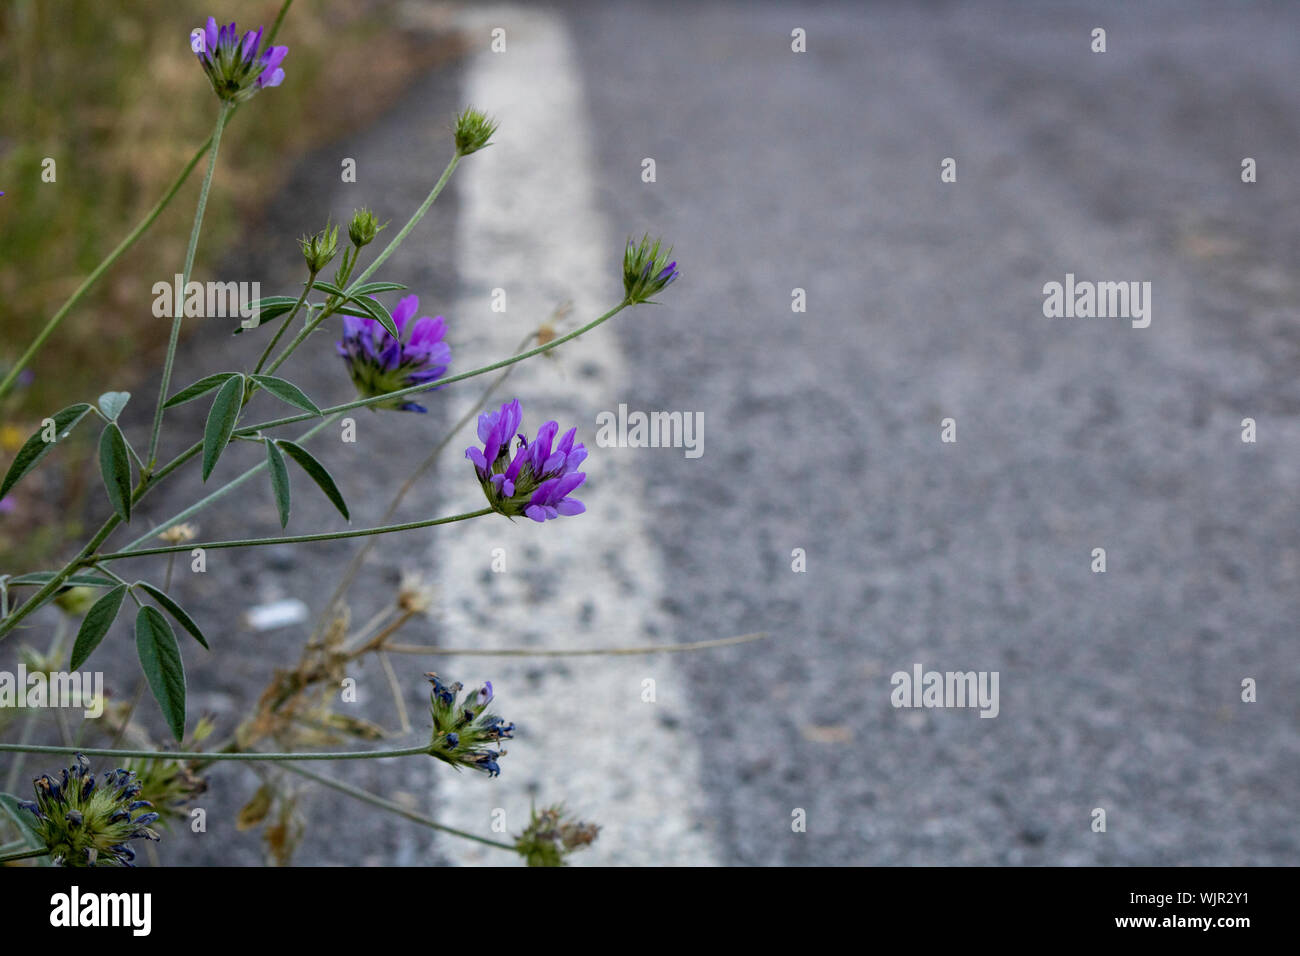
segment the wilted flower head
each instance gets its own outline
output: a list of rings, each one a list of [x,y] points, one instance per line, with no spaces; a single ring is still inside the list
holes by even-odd
[[[181,544],[189,542],[197,536],[198,528],[192,523],[186,522],[174,525],[159,533],[156,538],[169,544]]]
[[[459,682],[444,684],[436,673],[430,672],[425,675],[432,685],[431,704],[433,730],[429,754],[458,768],[467,767],[484,772],[491,776],[498,776],[500,771],[497,761],[508,752],[502,749],[491,750],[486,745],[512,738],[515,727],[513,723],[505,724],[502,718],[487,711],[494,695],[490,681],[477,691],[470,691],[463,699],[457,699],[464,686]]]
[[[224,101],[239,102],[249,98],[262,88],[279,86],[286,75],[280,65],[289,51],[287,46],[268,46],[259,51],[263,31],[261,27],[240,37],[234,22],[218,27],[214,17],[209,17],[205,29],[193,31],[191,45],[218,96]]]
[[[158,834],[147,826],[158,819],[158,813],[147,812],[131,817],[138,810],[151,808],[152,804],[140,798],[141,785],[132,772],[121,769],[106,772],[98,786],[85,755],[77,754],[75,765],[62,771],[58,779],[43,775],[34,780],[36,802],[20,802],[19,807],[33,813],[37,819],[35,829],[55,864],[76,867],[101,866],[132,866],[135,854],[126,841],[139,838],[159,840]]]
[[[626,244],[623,268],[625,292],[628,301],[633,304],[651,302],[650,297],[659,292],[679,276],[676,261],[671,261],[672,247],[661,253],[661,240],[657,239],[651,244],[647,233],[637,245],[630,238]]]
[[[402,611],[417,614],[426,614],[433,605],[436,594],[435,588],[425,575],[417,570],[407,570],[402,573],[398,590],[397,605]]]
[[[597,838],[600,827],[595,824],[580,822],[567,817],[562,806],[557,805],[539,811],[533,808],[529,826],[516,838],[515,845],[517,851],[527,862],[527,866],[564,866],[566,855],[590,845]]]
[[[488,502],[499,513],[510,517],[524,515],[540,523],[562,515],[577,515],[586,511],[583,503],[567,496],[582,484],[587,475],[577,470],[588,453],[581,443],[575,444],[576,427],[568,430],[552,448],[559,424],[552,420],[541,426],[531,445],[523,434],[518,434],[522,416],[520,402],[515,400],[503,405],[499,411],[484,413],[479,417],[478,435],[485,448],[469,447],[465,455],[474,465]],[[510,450],[511,440],[517,440],[513,457]]]
[[[447,325],[442,317],[421,317],[412,324],[408,336],[406,327],[418,307],[418,296],[410,295],[400,300],[391,314],[401,338],[395,340],[376,319],[367,317],[343,316],[343,338],[336,346],[339,355],[344,358],[354,385],[363,397],[375,397],[434,381],[443,376],[450,363],[451,349],[443,340]],[[428,411],[425,407],[404,399],[395,399],[371,407],[420,412]]]
[[[187,819],[186,804],[207,790],[207,781],[195,773],[187,762],[160,757],[127,761],[125,769],[135,773],[141,789],[141,795],[148,798],[158,815],[160,824],[166,827],[170,821]]]
[[[321,272],[335,256],[338,250],[338,226],[331,227],[328,223],[326,227],[317,233],[298,239],[306,264],[313,275]]]
[[[494,121],[481,111],[468,107],[464,112],[458,114],[455,133],[455,142],[457,150],[461,155],[467,155],[477,151],[488,145],[491,137],[498,127],[498,123]]]

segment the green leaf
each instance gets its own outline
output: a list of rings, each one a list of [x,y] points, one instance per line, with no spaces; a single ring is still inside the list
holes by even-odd
[[[338,286],[324,281],[315,281],[312,287],[320,291],[323,291],[335,296],[342,298],[347,298],[347,292]]]
[[[21,479],[39,463],[58,441],[67,437],[71,430],[92,408],[88,403],[78,403],[63,409],[52,416],[53,426],[52,432],[45,423],[19,449],[0,486],[0,499],[4,498]],[[45,440],[47,435],[52,436],[52,440]]]
[[[286,527],[290,514],[290,482],[286,464],[283,456],[272,440],[266,440],[266,447],[269,473],[282,527]]]
[[[400,338],[400,334],[391,315],[384,305],[377,300],[366,297],[359,298],[350,296],[350,300],[369,312],[370,316],[378,321],[393,338]]]
[[[202,478],[206,482],[220,456],[229,442],[241,410],[244,387],[243,375],[234,375],[222,385],[212,405],[204,430]]]
[[[192,384],[174,395],[164,403],[164,408],[168,408],[185,403],[201,396],[221,386],[231,378],[235,377],[237,373],[226,372],[208,376]]]
[[[160,612],[152,606],[144,605],[136,616],[135,629],[137,650],[144,674],[154,696],[158,702],[174,738],[179,741],[183,738],[186,713],[186,689],[183,665],[172,628]]]
[[[211,649],[197,624],[179,604],[163,591],[144,581],[137,581],[134,586],[141,588],[163,607],[172,617],[206,649]]]
[[[317,415],[321,414],[320,408],[306,396],[304,392],[292,383],[284,379],[267,375],[254,374],[250,377],[261,387],[269,393],[290,405]]]
[[[74,671],[78,670],[102,640],[117,617],[127,592],[127,585],[119,585],[99,598],[91,607],[83,620],[73,647],[70,664],[70,669]]]
[[[115,511],[124,523],[129,523],[131,514],[131,466],[125,440],[116,422],[110,422],[102,433],[99,446],[99,459],[101,473],[109,499]]]
[[[19,807],[19,799],[10,793],[0,793],[0,812],[11,821],[21,834],[22,839],[34,850],[45,846],[36,828],[36,821],[32,813]]]
[[[109,587],[114,587],[118,582],[106,577],[90,574],[74,574],[64,581],[64,586]],[[10,587],[23,585],[38,586],[43,586],[56,576],[58,572],[48,571],[30,573],[9,579],[6,584]]]
[[[336,308],[335,312],[339,314],[347,315],[364,318],[373,318],[373,314],[366,310],[359,308],[344,305]]]
[[[279,440],[275,443],[310,476],[344,517],[350,521],[350,515],[345,502],[337,486],[328,471],[304,448],[289,440]]]
[[[109,419],[115,421],[127,404],[131,396],[129,392],[121,391],[107,392],[99,396],[98,403],[100,411]]]
[[[396,291],[405,290],[407,286],[397,283],[390,282],[376,281],[357,286],[349,290],[352,296],[369,295],[389,291]]]

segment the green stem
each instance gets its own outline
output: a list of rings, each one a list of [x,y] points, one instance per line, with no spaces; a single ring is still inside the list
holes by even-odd
[[[615,307],[584,326],[542,345],[498,362],[431,382],[323,409],[321,414],[330,415],[389,401],[462,381],[506,367],[551,350],[595,328],[631,304],[627,299]],[[235,435],[253,434],[259,431],[312,419],[318,416],[310,413],[299,414],[236,429]]]
[[[14,629],[18,623],[46,603],[62,586],[64,581],[70,577],[119,524],[121,519],[115,514],[106,521],[78,555],[30,598],[0,622],[0,639]]]
[[[31,849],[0,855],[0,864],[18,861],[26,859],[42,857],[48,855],[49,850],[44,848],[39,849]]]
[[[400,245],[405,238],[424,216],[449,181],[461,158],[461,154],[456,152],[436,183],[421,205],[377,257],[350,285],[349,289],[364,283]],[[331,308],[327,308],[312,321],[307,323],[267,370],[272,375],[322,322],[336,311],[344,303],[338,302]]]
[[[421,205],[372,263],[353,281],[352,286],[363,284],[387,259],[400,245],[405,238],[425,215],[449,180],[463,155],[457,151],[447,165],[436,184]]]
[[[471,421],[492,395],[509,376],[514,368],[510,368],[503,371],[481,394],[478,399],[444,435],[421,464],[411,473],[395,495],[380,520],[387,522],[395,514],[403,499],[415,485],[417,481],[435,462],[456,434]],[[377,539],[372,538],[366,540],[354,555],[318,619],[313,633],[314,637],[319,636],[334,610],[348,590]],[[537,333],[532,331],[521,342],[516,351],[523,348]]]
[[[285,766],[284,769],[359,800],[435,830],[447,833],[490,846],[512,851],[517,850],[514,846],[441,824],[429,818],[370,792],[335,779],[324,776],[300,767]]]
[[[222,133],[232,111],[232,105],[223,103],[213,132],[207,169],[200,192],[197,208],[186,254],[181,283],[182,290],[188,284],[190,277],[219,150]],[[173,319],[163,370],[158,399],[146,457],[152,467],[156,459],[156,451],[164,413],[164,404],[166,400],[184,312],[183,308],[178,310]]]
[[[264,350],[252,374],[260,373],[265,363],[276,345],[302,306],[316,278],[317,272],[311,272],[300,297],[293,309],[286,317]],[[252,397],[250,392],[248,397]]]
[[[480,517],[494,513],[494,509],[487,507],[476,511],[420,521],[339,532],[327,532],[303,535],[193,543],[165,547],[112,552],[98,555],[82,561],[82,565],[94,564],[123,558],[167,554],[194,549],[223,549],[269,545],[293,544],[352,538],[426,528]]]
[[[429,744],[399,749],[378,751],[278,753],[254,752],[186,752],[50,746],[0,743],[0,752],[18,752],[52,754],[71,756],[82,755],[123,759],[130,758],[174,760],[200,760],[205,762],[226,760],[237,761],[299,761],[373,759],[422,755],[429,752]]]
[[[159,525],[127,544],[122,550],[131,551],[170,528],[183,522],[244,483],[258,473],[266,469],[267,464],[264,458],[259,464],[252,466],[243,473],[186,508],[167,519]],[[298,436],[294,440],[300,443],[307,440],[319,431],[333,423],[339,416],[329,416]],[[172,468],[171,462],[155,477],[155,481]],[[192,453],[197,450],[198,446],[188,453]]]
[[[0,384],[0,398],[7,394],[16,378],[65,318],[109,268],[131,248],[152,225],[179,191],[199,161],[208,150],[213,140],[210,136],[198,149],[179,175],[157,203],[124,239],[100,262],[49,320],[23,354],[6,373]]]
[[[201,159],[212,145],[211,135],[199,148],[158,202],[123,240],[94,269],[46,324],[36,338],[0,381],[0,399],[8,393],[17,377],[63,320],[105,272],[143,236],[179,191]],[[285,0],[280,9],[271,31],[267,34],[265,44],[271,45],[293,1]]]

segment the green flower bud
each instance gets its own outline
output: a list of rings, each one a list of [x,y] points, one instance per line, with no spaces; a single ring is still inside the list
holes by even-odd
[[[374,240],[378,232],[382,230],[384,226],[379,225],[376,218],[371,210],[364,208],[355,211],[348,230],[349,238],[358,249],[368,244]]]
[[[298,239],[308,268],[314,274],[319,274],[338,252],[338,226],[332,227],[328,225],[318,233]]]
[[[498,128],[498,124],[481,111],[468,107],[464,112],[458,114],[455,133],[455,141],[457,150],[460,155],[468,155],[489,145],[490,138]]]
[[[623,268],[623,277],[627,301],[631,304],[647,303],[652,302],[651,297],[673,282],[680,275],[676,261],[672,260],[672,246],[661,253],[661,240],[657,239],[651,244],[647,233],[637,245],[630,238],[626,244]]]

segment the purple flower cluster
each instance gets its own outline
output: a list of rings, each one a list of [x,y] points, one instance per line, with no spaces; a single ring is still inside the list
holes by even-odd
[[[515,725],[488,710],[495,696],[490,680],[458,701],[458,696],[464,688],[459,681],[447,684],[434,672],[425,674],[432,686],[430,702],[433,731],[428,752],[432,756],[456,767],[482,771],[490,777],[500,775],[498,760],[508,752],[500,748],[500,741],[513,738]]]
[[[411,319],[418,308],[418,296],[410,295],[400,300],[392,315],[400,337],[395,339],[375,318],[343,316],[343,339],[336,344],[336,350],[343,358],[358,392],[364,397],[376,397],[435,381],[444,375],[450,363],[451,351],[444,338],[447,326],[443,317],[422,317],[412,323]],[[424,413],[428,409],[416,403],[401,398],[371,406]]]
[[[465,455],[474,465],[491,508],[509,517],[524,515],[539,523],[560,516],[578,515],[586,511],[583,503],[568,496],[582,484],[587,475],[577,470],[588,454],[582,443],[575,444],[576,428],[571,428],[555,443],[559,423],[550,421],[541,426],[534,441],[529,443],[523,434],[518,434],[522,416],[520,402],[516,400],[503,405],[499,411],[485,413],[479,417],[478,435],[485,448],[469,447]],[[518,436],[513,456],[509,446]]]
[[[149,801],[141,798],[141,784],[133,772],[123,769],[105,772],[102,783],[97,781],[85,756],[79,753],[73,766],[63,770],[57,778],[44,774],[34,780],[36,800],[19,802],[18,807],[35,815],[33,827],[56,865],[73,866],[132,866],[136,855],[127,841],[140,838],[157,841],[160,836],[148,826],[160,818]]]
[[[262,88],[279,86],[286,75],[280,65],[288,53],[288,46],[267,46],[259,51],[264,28],[246,32],[241,38],[234,22],[218,27],[214,17],[209,17],[205,29],[192,33],[192,47],[218,96],[226,101],[243,101]]]

